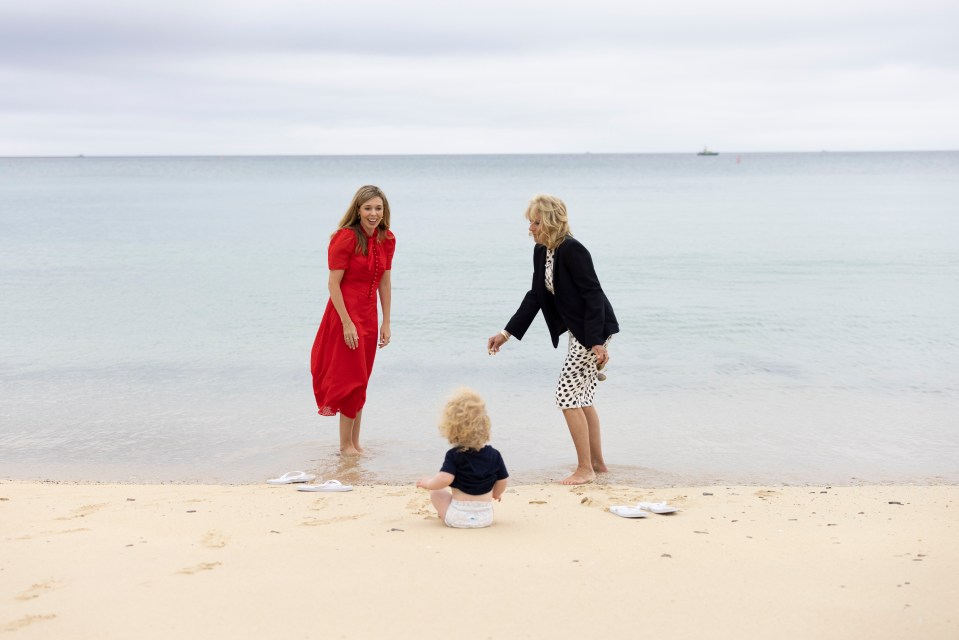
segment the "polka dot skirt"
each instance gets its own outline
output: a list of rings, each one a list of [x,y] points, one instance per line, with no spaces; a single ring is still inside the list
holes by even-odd
[[[582,345],[570,332],[568,352],[558,383],[555,396],[556,404],[559,409],[579,408],[593,405],[595,392],[598,382],[597,359],[591,350]],[[607,348],[611,338],[607,338],[604,344]]]

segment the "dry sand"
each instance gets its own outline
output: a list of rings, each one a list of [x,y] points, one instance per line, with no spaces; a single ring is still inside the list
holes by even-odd
[[[450,530],[437,521],[425,492],[409,486],[358,486],[348,493],[303,493],[290,486],[104,485],[0,482],[0,637],[77,639],[270,638],[599,638],[959,639],[959,486],[769,487],[693,487],[650,490],[596,484],[583,487],[532,485],[512,487],[496,507],[496,522],[489,530]],[[629,521],[607,511],[608,506],[664,499],[682,508],[678,514]]]

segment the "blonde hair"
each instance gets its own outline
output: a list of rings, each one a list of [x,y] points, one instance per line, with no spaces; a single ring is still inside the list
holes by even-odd
[[[573,237],[569,227],[566,205],[559,198],[546,194],[537,194],[529,202],[525,215],[526,219],[532,222],[539,216],[541,229],[543,233],[544,245],[549,249],[554,249],[562,243],[567,236]]]
[[[376,197],[382,198],[383,204],[383,216],[377,228],[377,242],[381,242],[389,236],[390,220],[390,209],[388,200],[381,189],[373,185],[366,185],[359,188],[354,195],[349,207],[337,226],[337,230],[352,228],[357,236],[356,253],[366,255],[367,251],[366,237],[361,227],[359,210],[364,203]]]
[[[448,401],[440,418],[439,431],[450,443],[464,451],[472,449],[479,450],[483,448],[490,439],[490,420],[487,414],[485,404],[481,397],[474,391],[464,386],[455,391]]]

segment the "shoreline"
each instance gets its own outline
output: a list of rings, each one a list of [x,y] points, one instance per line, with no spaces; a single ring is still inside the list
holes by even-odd
[[[270,463],[260,462],[220,469],[198,468],[194,465],[174,468],[150,468],[132,465],[45,465],[7,462],[0,476],[0,483],[109,485],[256,486],[287,471],[297,469],[325,478],[335,478],[352,485],[401,487],[415,484],[416,479],[439,470],[433,455],[428,462],[417,464],[410,463],[399,469],[385,469],[374,459],[343,460],[338,458],[307,461],[291,458]],[[925,474],[893,472],[880,473],[815,470],[781,470],[777,473],[753,471],[732,472],[720,470],[695,472],[610,463],[608,473],[599,474],[593,484],[643,487],[650,489],[696,486],[769,486],[798,487],[826,486],[845,487],[868,486],[959,486],[959,471],[931,471]],[[568,476],[576,466],[571,464],[555,464],[536,469],[520,467],[511,470],[511,485],[551,485]]]
[[[521,484],[509,487],[491,528],[478,531],[450,530],[438,522],[426,492],[407,485],[359,485],[344,493],[301,493],[292,485],[121,484],[0,481],[0,633],[19,638],[240,637],[420,638],[439,627],[466,637],[575,637],[601,629],[606,637],[625,638],[652,633],[665,638],[951,638],[959,637],[959,616],[954,609],[959,589],[959,486],[953,485],[711,485],[655,488],[593,483],[585,485]],[[609,506],[667,500],[682,511],[634,520],[614,516]],[[459,597],[476,613],[465,617],[456,609]]]

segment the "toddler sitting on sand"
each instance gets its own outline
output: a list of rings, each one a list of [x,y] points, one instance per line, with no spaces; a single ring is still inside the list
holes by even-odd
[[[416,486],[430,491],[431,500],[439,516],[447,526],[457,528],[479,528],[491,526],[493,518],[492,500],[500,500],[507,487],[508,472],[499,451],[487,444],[490,438],[490,421],[483,401],[478,394],[466,387],[455,392],[446,405],[439,425],[440,433],[454,446],[446,454],[441,470],[431,478],[424,477],[417,481]]]

